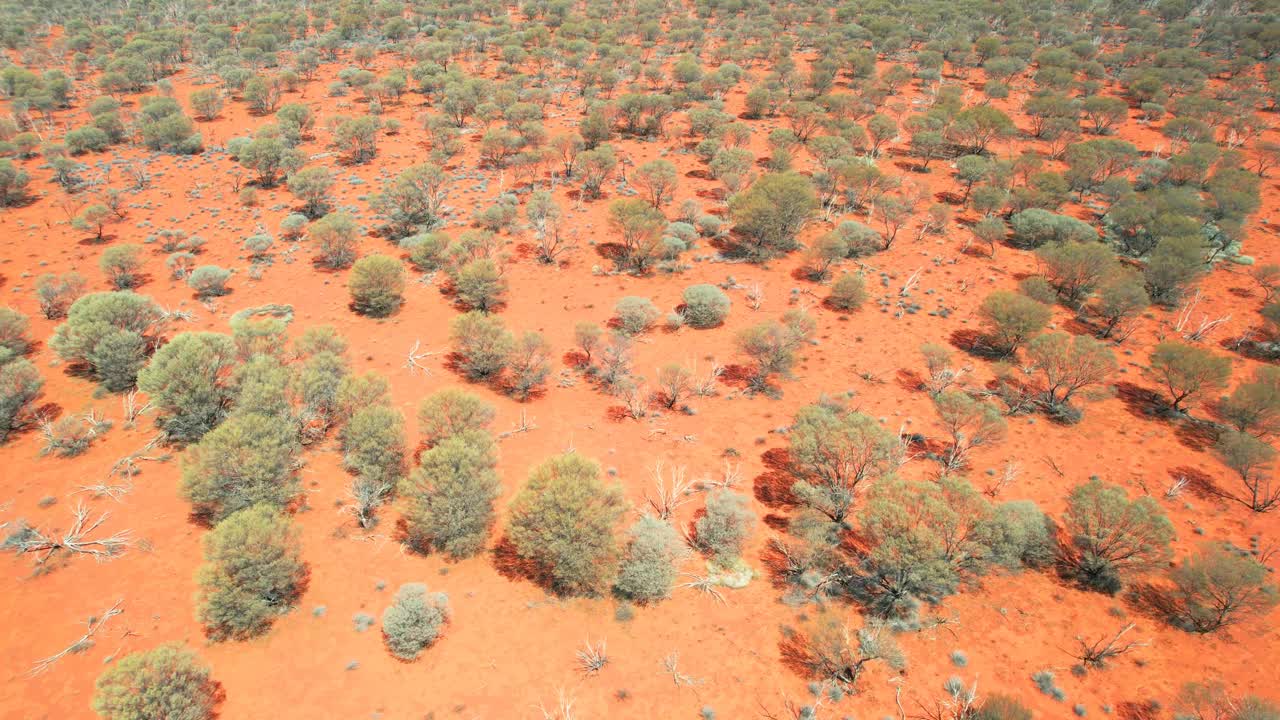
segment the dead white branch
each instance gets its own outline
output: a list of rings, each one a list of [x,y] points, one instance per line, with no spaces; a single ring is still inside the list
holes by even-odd
[[[120,599],[112,606],[103,612],[86,620],[86,631],[82,636],[59,652],[35,662],[29,673],[32,677],[45,672],[65,656],[86,651],[93,645],[93,636],[113,617],[122,613],[123,599]]]

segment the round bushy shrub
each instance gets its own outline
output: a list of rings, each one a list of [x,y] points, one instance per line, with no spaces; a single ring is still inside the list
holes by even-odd
[[[169,720],[207,720],[215,716],[215,708],[221,698],[221,688],[195,653],[176,643],[163,645],[149,651],[130,654],[103,672],[97,680],[91,708],[104,720],[150,720],[158,718]]]
[[[372,255],[359,259],[353,266],[349,280],[349,289],[356,310],[364,314],[375,317],[384,317],[390,314],[402,303],[405,284],[404,271],[399,260],[385,255]]]
[[[855,274],[843,274],[833,282],[827,304],[836,309],[843,310],[851,310],[859,308],[865,302],[866,296],[865,284],[862,276]]]
[[[441,592],[428,593],[426,585],[421,583],[406,583],[398,589],[393,604],[384,611],[382,618],[383,636],[388,648],[395,656],[404,660],[414,660],[439,637],[442,626],[448,622],[450,612],[447,595]]]
[[[683,292],[685,324],[695,328],[708,328],[717,326],[723,323],[729,312],[731,302],[727,295],[719,288],[710,284],[698,284],[688,288]]]
[[[232,272],[216,265],[203,265],[192,270],[187,279],[188,286],[195,290],[199,297],[206,298],[224,295],[228,292],[226,283]]]
[[[657,320],[662,314],[649,298],[634,296],[628,296],[620,299],[615,306],[615,314],[620,330],[627,335],[635,335],[647,331]]]

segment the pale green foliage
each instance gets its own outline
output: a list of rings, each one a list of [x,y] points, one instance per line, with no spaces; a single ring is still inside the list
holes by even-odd
[[[448,436],[420,455],[418,465],[401,484],[400,493],[405,501],[404,513],[411,543],[422,551],[438,550],[454,558],[470,557],[483,549],[495,519],[494,502],[502,490],[496,472],[496,447],[490,434],[478,429],[462,429]]]
[[[598,592],[613,571],[617,560],[617,547],[614,535],[616,524],[624,511],[624,502],[621,490],[617,485],[604,485],[599,476],[599,466],[593,461],[577,454],[566,454],[551,458],[533,469],[528,482],[511,504],[508,536],[519,555],[537,564],[540,579],[556,592],[568,595],[589,595]]]
[[[219,423],[226,414],[234,392],[229,376],[236,359],[236,351],[231,337],[217,333],[194,332],[179,334],[161,348],[138,375],[139,388],[148,393],[159,414],[157,422],[170,438],[181,441],[196,441]]]
[[[278,418],[259,414],[236,414],[203,437],[199,443],[189,449],[183,464],[182,493],[192,503],[197,514],[217,520],[259,503],[281,510],[302,489],[296,475],[295,465],[300,449],[294,428]]]
[[[651,516],[644,516],[635,522],[628,531],[629,540],[622,558],[614,587],[615,591],[624,598],[639,602],[650,602],[668,598],[677,577],[678,563],[687,556],[688,552],[684,543],[678,532],[667,522]]]
[[[397,657],[403,660],[414,660],[439,637],[442,627],[449,621],[450,613],[447,595],[443,592],[429,593],[425,583],[406,583],[397,590],[393,604],[384,611],[382,617],[383,636],[389,650]]]
[[[197,616],[210,640],[247,639],[265,633],[278,616],[290,610],[298,598],[306,573],[306,565],[301,561],[298,532],[287,517],[266,505],[257,505],[230,515],[216,525],[204,538],[204,563],[197,573]]]
[[[405,279],[403,267],[399,260],[385,255],[370,255],[357,261],[352,268],[348,286],[356,311],[374,317],[384,317],[391,314],[402,303],[405,284]]]
[[[493,406],[478,396],[459,388],[450,387],[436,391],[423,400],[419,408],[417,416],[424,444],[433,446],[448,438],[465,431],[486,429],[493,421],[495,414]]]
[[[684,308],[683,312],[686,324],[695,328],[708,328],[717,326],[723,323],[729,312],[731,303],[729,297],[716,286],[709,284],[698,284],[688,288],[683,292]]]
[[[67,320],[56,329],[48,344],[63,360],[86,365],[95,378],[109,391],[123,391],[133,386],[138,372],[163,331],[165,318],[162,310],[147,297],[125,291],[88,294],[78,299],[68,311]]]
[[[797,479],[791,489],[803,502],[837,522],[844,521],[857,499],[862,484],[882,477],[896,470],[901,454],[897,437],[883,428],[872,418],[860,413],[825,404],[815,404],[803,407],[798,411],[789,433],[789,456]]]
[[[729,564],[740,558],[746,541],[750,535],[756,518],[745,495],[726,489],[719,489],[707,496],[705,514],[695,522],[696,541],[699,548],[722,564]]]
[[[1062,521],[1072,545],[1063,549],[1064,566],[1087,587],[1111,593],[1118,591],[1125,576],[1158,567],[1171,557],[1170,544],[1175,536],[1173,526],[1157,502],[1147,495],[1131,501],[1123,488],[1095,478],[1072,489]]]
[[[221,694],[219,686],[212,678],[209,670],[194,652],[177,643],[158,646],[148,651],[131,653],[109,667],[98,677],[92,702],[93,711],[104,720],[209,720],[215,716],[215,710]]]

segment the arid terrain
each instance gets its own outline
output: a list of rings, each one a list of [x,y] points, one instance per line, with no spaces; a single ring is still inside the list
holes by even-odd
[[[932,14],[878,4],[483,4],[452,13],[447,3],[235,3],[221,13],[182,4],[145,10],[101,2],[104,23],[60,6],[0,9],[13,25],[0,82],[4,169],[29,175],[25,192],[0,206],[0,284],[5,306],[29,318],[24,357],[44,382],[0,447],[3,593],[0,598],[0,718],[147,717],[94,711],[95,680],[124,657],[175,641],[195,653],[218,685],[217,716],[237,718],[1022,718],[981,708],[989,696],[1014,698],[1037,718],[1274,718],[1280,619],[1274,600],[1280,505],[1251,508],[1244,487],[1271,488],[1273,438],[1265,422],[1234,424],[1226,397],[1279,360],[1280,313],[1267,315],[1280,280],[1280,248],[1269,216],[1280,203],[1271,53],[1228,19],[1280,28],[1266,3],[1173,9],[1170,2],[1072,12],[1048,2],[1017,10],[967,2]],[[232,334],[233,315],[271,305],[288,327],[261,352],[292,374],[305,362],[291,343],[311,327],[330,326],[344,339],[350,376],[379,373],[404,421],[405,456],[396,487],[359,509],[342,425],[308,426],[295,392],[272,422],[303,429],[294,469],[301,490],[277,505],[296,531],[306,578],[261,632],[220,639],[199,612],[206,541],[218,522],[183,489],[201,439],[166,434],[168,409],[147,391],[151,370],[113,390],[54,339],[67,317],[42,308],[38,278],[76,272],[88,294],[124,290],[151,298],[165,317],[148,357],[185,332]],[[883,568],[868,515],[877,488],[902,479],[928,488],[958,478],[982,506],[1029,499],[1047,518],[1046,557],[1018,566],[953,562],[956,582],[887,613],[854,587]],[[625,559],[629,526],[645,515],[664,515],[684,543],[666,599],[636,601],[614,587],[617,557],[592,588],[555,586],[511,535],[512,506],[537,466],[564,453],[592,459],[623,498],[609,533]],[[463,559],[416,544],[405,482],[430,448],[417,415],[424,398],[457,387],[489,403],[500,487],[482,548]],[[891,443],[839,522],[822,515],[840,563],[790,558],[807,505],[793,422],[815,403],[833,416],[855,410]],[[1093,477],[1168,517],[1168,545],[1102,589],[1081,579],[1070,497]],[[306,227],[289,236],[286,218],[306,210],[289,177],[312,167],[330,171],[325,210],[355,219],[355,258],[388,255],[404,270],[404,289],[386,312],[372,312],[350,293],[351,263],[326,263]],[[1154,277],[1155,254],[1121,249],[1115,205],[1152,206],[1163,187],[1199,198],[1192,231],[1203,251],[1172,283]],[[468,305],[517,333],[540,332],[547,366],[528,391],[469,373],[453,337]],[[1223,542],[1265,573],[1223,627],[1195,628],[1171,570]],[[1034,206],[1083,222],[1114,256],[1079,298],[1067,298],[1044,247],[1086,244],[1061,231],[1045,244],[1022,242],[1016,216]],[[1071,48],[1073,71],[1053,87],[1065,98],[1119,98],[1124,109],[1100,132],[1085,113],[1063,140],[1038,138],[1027,103],[1047,86],[1045,52]],[[389,653],[380,618],[405,582],[448,594],[449,621],[414,661]],[[1097,337],[1095,352],[1113,358],[1068,402],[1045,401],[1032,336]],[[752,186],[785,175],[817,189],[795,236],[772,248],[744,220]],[[697,238],[644,262],[626,247],[616,202],[649,197],[642,167],[671,163],[673,188],[639,242],[657,244],[678,220]],[[893,637],[904,662],[853,654],[834,670],[803,645],[829,620]],[[179,51],[139,87],[105,87],[128,36],[175,28]],[[426,163],[442,171],[433,209],[395,232],[381,196],[402,171]],[[1211,379],[1174,409],[1158,352],[1173,345],[1226,360],[1230,379]],[[149,96],[174,98],[201,138],[198,152],[151,147],[137,125]],[[399,240],[431,232],[477,237],[504,195],[519,204],[476,246],[427,267]],[[601,119],[616,161],[594,197],[584,187],[583,150],[568,175],[560,151]],[[745,539],[732,558],[708,545],[707,499],[733,492],[746,498]],[[275,184],[263,181],[242,138],[283,136],[277,110],[299,105],[313,117],[287,141]],[[1000,347],[988,299],[1003,290],[1052,314],[1012,347]],[[1137,148],[1107,181],[1076,181],[1065,146],[1107,140]],[[743,339],[757,327],[789,329],[809,318],[790,365],[768,375]],[[116,99],[125,135],[99,149],[73,154],[65,136],[96,121],[88,107],[100,96]],[[219,293],[195,289],[162,246],[175,231],[202,238],[193,263],[232,271]],[[1150,297],[1106,335],[1096,289],[1125,273]],[[1192,62],[1163,56],[1164,41],[1210,68],[1135,98],[1133,70]],[[967,428],[953,436],[937,407],[949,392],[989,409],[987,436]],[[470,300],[462,267],[478,258],[495,266],[506,289],[492,306]],[[730,300],[728,315],[697,328],[684,290],[703,283],[718,287]],[[353,162],[339,119],[376,116],[376,153]],[[675,97],[655,128],[627,129],[627,97]],[[659,311],[650,328],[628,335],[614,308],[629,296],[649,298]],[[48,82],[51,69],[71,80],[65,100],[39,110],[18,88]],[[269,110],[254,109],[243,80],[228,82],[231,55],[270,85]],[[978,106],[1012,121],[978,142],[954,117]],[[875,234],[875,247],[847,245],[813,266],[845,220]],[[872,193],[821,189],[869,163],[885,177]],[[612,333],[625,345],[626,382],[607,382],[598,363]],[[123,287],[99,260],[126,244],[142,249]],[[872,116],[893,121],[883,143],[821,144],[818,137],[862,138]],[[92,429],[83,444],[64,454],[52,445],[65,417]],[[467,118],[453,123],[460,77],[486,82]],[[1214,684],[1219,715],[1189,707],[1187,683]],[[1176,138],[1164,126],[1194,114],[1192,97],[1223,103]],[[846,274],[862,277],[861,301],[841,309],[831,289]],[[1230,213],[1213,182],[1234,172],[1246,198]],[[352,70],[409,80],[403,91],[367,90]],[[546,192],[562,216],[542,226],[528,212],[536,192]],[[1120,634],[1115,656],[1084,660],[1081,648]],[[584,321],[604,328],[590,361],[578,342]],[[1237,436],[1255,455],[1242,474],[1224,439]],[[224,100],[208,119],[190,105],[202,89]],[[667,395],[672,363],[687,369],[684,398]],[[991,217],[1010,229],[988,245],[975,228]],[[954,101],[938,128],[909,120]],[[758,117],[747,94],[764,86],[773,99]],[[998,168],[963,179],[972,156]],[[929,367],[924,346],[946,348],[946,362]],[[1201,152],[1201,171],[1167,161]],[[316,47],[314,68],[296,71],[303,49]],[[874,103],[868,113],[850,109],[838,95]],[[885,30],[907,12],[919,27]],[[949,526],[948,544],[977,542]],[[72,537],[78,507],[90,530]],[[1280,419],[1280,392],[1264,408]],[[84,546],[118,532],[116,545]]]

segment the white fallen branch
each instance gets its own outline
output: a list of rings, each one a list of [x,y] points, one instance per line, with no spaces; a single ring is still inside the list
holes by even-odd
[[[62,658],[68,655],[85,651],[93,645],[93,636],[113,617],[122,613],[123,599],[119,599],[113,606],[96,616],[88,618],[86,622],[87,629],[82,636],[59,652],[35,662],[29,672],[29,676],[36,676],[48,670]]]

